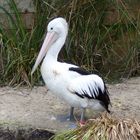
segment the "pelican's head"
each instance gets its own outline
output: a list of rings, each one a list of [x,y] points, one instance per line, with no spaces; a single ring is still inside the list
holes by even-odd
[[[60,17],[58,18],[56,18],[49,22],[47,29],[48,32],[54,32],[58,34],[58,36],[62,36],[67,35],[68,31],[68,25],[65,19]]]
[[[32,74],[33,74],[36,69],[46,54],[49,49],[60,37],[63,38],[64,36],[64,41],[66,37],[68,32],[68,25],[65,19],[60,17],[58,18],[56,18],[49,22],[48,26],[47,27],[47,34],[44,41],[40,51],[37,58],[35,63],[32,69],[31,75]]]

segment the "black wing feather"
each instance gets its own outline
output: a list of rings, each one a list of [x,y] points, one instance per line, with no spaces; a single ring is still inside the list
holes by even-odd
[[[82,68],[78,67],[70,67],[69,70],[72,71],[76,72],[82,75],[90,75],[91,73]]]
[[[100,88],[98,89],[99,93],[97,97],[95,98],[97,99],[102,102],[100,103],[105,107],[108,112],[110,112],[108,108],[109,104],[110,104],[110,100],[108,91],[106,87],[105,85],[105,89],[103,93]]]

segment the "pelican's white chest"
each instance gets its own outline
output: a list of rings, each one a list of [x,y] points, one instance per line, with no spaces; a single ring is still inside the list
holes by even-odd
[[[55,65],[58,65],[52,62],[53,63],[44,63],[44,60],[41,66],[41,73],[45,83],[48,81],[52,80],[56,80],[57,79],[59,74],[58,69],[56,69],[57,66]]]
[[[64,74],[67,72],[67,69],[64,67],[58,62],[49,61],[48,63],[44,62],[42,64],[41,69],[41,73],[44,81],[48,89],[55,94],[57,94],[59,96],[63,96],[62,93],[65,93],[67,89],[66,88],[69,82],[69,78]]]

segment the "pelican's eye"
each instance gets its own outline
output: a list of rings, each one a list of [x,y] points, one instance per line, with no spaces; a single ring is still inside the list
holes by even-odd
[[[53,27],[49,28],[52,30],[53,30]]]

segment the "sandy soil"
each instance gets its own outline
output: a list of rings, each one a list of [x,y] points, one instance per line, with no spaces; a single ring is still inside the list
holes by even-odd
[[[60,100],[51,93],[46,91],[48,90],[44,87],[35,87],[32,89],[30,89],[26,87],[15,88],[7,87],[1,87],[0,90],[0,124],[6,126],[10,127],[17,126],[24,127],[41,128],[55,131],[67,129],[71,124],[68,122],[63,123],[59,121],[58,120],[56,116],[58,115],[67,114],[69,111],[69,106],[64,102]],[[111,110],[112,114],[113,115],[117,117],[134,118],[140,120],[140,77],[136,77],[138,78],[132,78],[119,84],[109,85],[107,85],[110,93],[110,96],[112,104]]]

